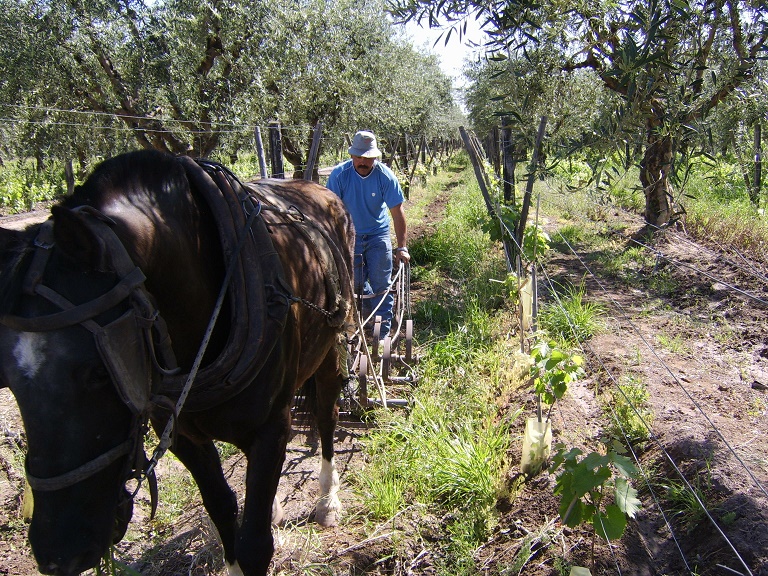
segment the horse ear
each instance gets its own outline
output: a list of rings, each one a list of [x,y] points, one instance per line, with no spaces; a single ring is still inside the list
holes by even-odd
[[[51,210],[54,220],[54,237],[56,245],[68,258],[85,270],[108,271],[109,267],[109,261],[105,245],[102,239],[98,237],[86,223],[83,218],[83,214],[60,206],[53,206]]]
[[[24,233],[17,230],[9,229],[0,227],[0,252],[5,252],[20,244],[25,237]]]

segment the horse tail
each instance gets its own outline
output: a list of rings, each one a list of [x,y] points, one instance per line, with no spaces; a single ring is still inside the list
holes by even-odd
[[[315,417],[317,410],[317,385],[315,377],[311,376],[300,386],[295,395],[292,410],[294,423],[301,426],[314,427]]]

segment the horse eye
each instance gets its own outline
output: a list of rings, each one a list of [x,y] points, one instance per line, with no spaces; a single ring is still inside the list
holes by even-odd
[[[95,360],[81,364],[73,371],[73,379],[77,382],[81,383],[90,389],[94,390],[111,384],[110,376],[105,366],[101,361]]]

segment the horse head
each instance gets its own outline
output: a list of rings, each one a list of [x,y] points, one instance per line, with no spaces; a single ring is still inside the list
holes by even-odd
[[[129,375],[116,373],[131,359],[114,358],[114,349],[131,348],[131,342],[114,342],[113,327],[119,326],[119,338],[142,339],[128,294],[144,279],[140,272],[127,282],[107,236],[97,231],[110,225],[95,210],[54,207],[50,221],[21,233],[0,229],[0,261],[2,280],[0,287],[0,385],[9,387],[17,400],[26,431],[28,447],[26,472],[34,497],[34,510],[29,532],[30,544],[42,574],[75,575],[96,565],[112,543],[123,537],[132,511],[132,498],[126,493],[126,480],[135,470],[138,451],[144,457],[142,441],[149,395],[147,370],[131,370]]]

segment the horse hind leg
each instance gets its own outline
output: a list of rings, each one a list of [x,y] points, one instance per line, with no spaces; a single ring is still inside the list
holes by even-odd
[[[339,347],[333,347],[314,376],[316,406],[314,412],[321,444],[322,463],[319,477],[320,495],[315,512],[315,519],[318,524],[325,527],[335,526],[338,522],[342,508],[339,496],[340,479],[335,466],[334,447],[334,438],[339,415],[338,401],[343,383],[343,378],[339,369],[341,357]]]

